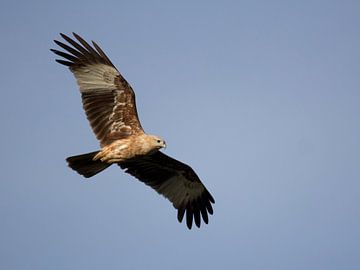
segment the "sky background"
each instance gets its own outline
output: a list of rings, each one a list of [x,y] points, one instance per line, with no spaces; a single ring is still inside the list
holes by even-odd
[[[248,270],[315,269],[360,269],[360,1],[324,1],[0,1],[1,96],[0,117],[1,124],[0,239],[0,269],[244,269]],[[68,168],[65,162],[65,157],[96,150],[99,146],[85,118],[75,80],[68,70],[54,61],[55,57],[48,49],[57,47],[51,40],[59,38],[58,32],[69,34],[73,31],[99,44],[136,91],[138,112],[146,132],[160,135],[168,142],[166,153],[192,166],[215,198],[214,213],[207,225],[190,230],[176,220],[176,211],[169,202],[152,190],[114,166],[90,180],[86,180]]]

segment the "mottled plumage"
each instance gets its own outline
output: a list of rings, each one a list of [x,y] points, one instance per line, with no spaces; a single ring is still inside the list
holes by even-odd
[[[215,201],[191,167],[166,155],[158,150],[166,146],[165,141],[158,136],[146,134],[141,126],[137,113],[134,91],[98,45],[94,42],[90,45],[79,36],[73,32],[76,41],[62,33],[61,36],[68,44],[55,40],[56,44],[65,51],[51,50],[56,54],[64,58],[55,60],[68,67],[74,75],[80,90],[84,110],[92,128],[101,146],[101,150],[85,154],[69,157],[67,161],[70,167],[85,177],[91,177],[115,163],[127,172],[151,187],[169,200],[178,211],[178,221],[182,221],[185,214],[188,228],[191,229],[193,221],[199,228],[201,223],[201,216],[205,223],[208,223],[208,215],[213,213],[212,205]]]

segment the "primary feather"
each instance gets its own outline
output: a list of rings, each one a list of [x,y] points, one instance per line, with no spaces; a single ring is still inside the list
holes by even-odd
[[[212,196],[202,183],[197,175],[190,166],[166,155],[158,150],[166,146],[165,141],[157,136],[146,134],[141,126],[136,109],[135,95],[133,90],[103,51],[96,43],[92,42],[93,47],[78,35],[74,33],[75,40],[63,34],[60,35],[68,44],[55,40],[56,44],[65,51],[51,50],[56,54],[65,59],[56,59],[57,62],[68,67],[75,77],[79,87],[85,112],[93,131],[100,142],[101,150],[87,154],[69,157],[67,161],[70,167],[85,177],[91,177],[115,163],[127,172],[155,190],[169,200],[178,211],[178,219],[181,223],[186,213],[186,224],[190,230],[194,221],[199,228],[202,220],[208,224],[208,214],[213,215],[212,205],[215,201]]]

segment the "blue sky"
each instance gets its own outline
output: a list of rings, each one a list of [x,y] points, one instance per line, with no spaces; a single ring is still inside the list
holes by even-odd
[[[0,11],[2,105],[0,109],[1,130],[0,233],[0,269],[248,269],[360,269],[360,75],[360,1],[315,1],[123,1],[2,1]],[[97,41],[136,91],[138,110],[142,124],[148,133],[158,134],[168,142],[166,153],[193,166],[215,198],[214,214],[208,225],[190,231],[176,220],[176,213],[171,204],[152,190],[114,166],[90,180],[85,180],[67,167],[64,159],[68,156],[96,150],[98,145],[82,110],[80,97],[74,78],[67,69],[54,62],[55,57],[49,50],[60,31],[68,34],[74,31],[86,39]]]

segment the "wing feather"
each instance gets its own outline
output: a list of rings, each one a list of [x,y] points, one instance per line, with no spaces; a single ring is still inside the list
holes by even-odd
[[[59,41],[55,40],[53,41],[60,47],[61,47],[72,54],[73,55],[78,57],[82,57],[82,54],[78,51],[67,45]]]
[[[93,41],[93,47],[77,34],[73,33],[75,40],[63,34],[61,36],[69,45],[56,40],[54,42],[66,52],[52,49],[50,50],[66,60],[56,59],[57,62],[69,67],[76,79],[80,89],[84,109],[91,126],[97,138],[100,142],[102,146],[109,144],[115,140],[127,137],[134,134],[143,133],[137,112],[134,92],[129,84],[117,70],[110,60],[99,46]]]
[[[118,71],[101,48],[93,40],[91,45],[74,32],[75,40],[63,34],[59,34],[68,44],[55,40],[53,41],[65,51],[50,49],[57,55],[64,59],[55,59],[59,63],[69,67],[75,77],[80,90],[84,110],[95,134],[102,146],[107,145],[115,140],[125,138],[131,135],[144,133],[139,120],[137,112],[134,91],[125,79]],[[212,204],[216,202],[191,167],[160,152],[131,159],[125,162],[119,163],[120,167],[146,184],[168,199],[178,211],[177,216],[178,221],[182,222],[185,215],[187,227],[191,230],[193,221],[198,228],[201,224],[201,220],[208,224],[208,214],[213,215]]]
[[[186,213],[186,223],[188,228],[191,229],[194,220],[196,226],[200,228],[201,222],[201,218],[207,225],[208,221],[208,214],[213,215],[213,210],[211,204],[215,202],[213,198],[191,167],[164,154],[159,151],[154,154],[137,158],[120,163],[119,166],[127,172],[151,187],[169,200],[178,211],[177,216],[179,222],[182,222],[184,216]]]

